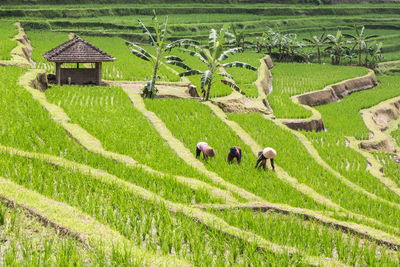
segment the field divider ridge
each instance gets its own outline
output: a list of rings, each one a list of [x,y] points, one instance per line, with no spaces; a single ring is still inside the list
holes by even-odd
[[[30,59],[30,55],[32,51],[32,47],[28,38],[24,30],[19,22],[14,23],[18,28],[18,33],[13,38],[13,40],[17,41],[17,46],[11,50],[11,60],[0,60],[0,66],[15,66],[31,68],[33,64],[32,60]]]
[[[89,133],[78,124],[73,124],[68,116],[61,107],[48,102],[44,93],[31,87],[31,82],[38,74],[44,72],[41,70],[31,70],[20,78],[19,84],[23,86],[32,96],[36,100],[47,110],[53,120],[59,123],[72,138],[83,147],[90,152],[99,154],[105,157],[110,158],[123,163],[130,168],[141,168],[149,173],[158,175],[162,178],[168,175],[167,174],[153,169],[146,165],[141,164],[132,158],[128,156],[108,151],[104,149],[100,141]],[[179,182],[188,186],[194,190],[202,188],[207,190],[215,197],[229,203],[236,203],[238,202],[228,191],[218,188],[207,183],[193,178],[186,177],[175,175],[169,175],[176,179]]]
[[[300,142],[306,149],[309,155],[321,166],[332,174],[338,179],[351,188],[360,193],[364,194],[370,198],[379,201],[383,202],[394,207],[400,208],[400,204],[392,202],[376,195],[366,190],[362,187],[352,182],[331,167],[322,158],[317,150],[307,138],[300,132],[291,129],[287,127],[280,122],[279,121],[271,120],[277,125],[282,128],[287,129],[294,135],[295,135]],[[383,183],[387,186],[389,184]]]
[[[321,90],[299,95],[292,96],[291,101],[312,112],[312,117],[305,119],[279,119],[278,122],[272,121],[278,125],[282,123],[294,134],[303,145],[311,156],[323,167],[334,175],[343,182],[357,191],[367,195],[373,199],[379,200],[393,206],[400,207],[400,204],[395,203],[381,198],[367,191],[361,187],[353,183],[331,168],[320,156],[318,152],[305,136],[295,130],[299,129],[310,130],[316,129],[313,127],[297,127],[301,125],[300,121],[306,121],[310,122],[320,120],[322,124],[322,130],[324,127],[321,114],[313,106],[318,105],[322,105],[338,101],[342,98],[354,92],[374,88],[378,83],[374,70],[368,70],[368,74],[363,76],[345,80],[328,86]],[[363,145],[362,141],[357,140],[352,137],[345,137],[350,143],[350,147],[364,157],[371,165],[370,173],[395,194],[400,195],[400,187],[390,179],[385,176],[381,171],[382,166],[371,154],[361,149]],[[372,116],[373,110],[375,111],[379,108],[390,106],[389,109],[399,108],[391,102],[399,102],[399,98],[395,98],[384,101],[373,108],[361,110],[360,112],[366,125],[374,134],[373,139],[367,141],[375,143],[385,142],[390,143],[388,140],[394,141],[389,137],[383,138],[385,134],[378,130],[375,122]],[[313,94],[323,94],[324,98],[324,102],[312,104]],[[271,118],[263,116],[267,119]]]
[[[91,248],[101,244],[107,254],[111,255],[113,248],[116,247],[120,249],[128,248],[135,260],[140,259],[143,264],[147,265],[186,266],[190,266],[190,264],[174,256],[169,256],[156,255],[145,250],[139,248],[130,241],[114,230],[100,223],[96,220],[81,211],[66,204],[47,198],[36,192],[25,188],[7,179],[0,177],[0,198],[27,211],[44,223],[49,225],[54,229],[72,237],[78,241]]]
[[[203,163],[196,159],[190,151],[190,150],[185,147],[182,142],[175,138],[171,132],[157,115],[146,108],[143,100],[141,96],[128,88],[122,87],[130,99],[135,108],[141,112],[149,121],[157,131],[160,135],[167,143],[177,154],[181,158],[188,164],[192,166],[202,173],[204,174],[217,184],[221,185],[225,187],[229,190],[239,195],[243,198],[249,201],[261,201],[261,198],[241,188],[227,182],[222,178],[215,173],[207,170]]]
[[[326,258],[307,256],[302,252],[292,247],[282,246],[271,242],[251,232],[245,231],[230,225],[225,221],[217,216],[204,211],[200,208],[192,207],[182,204],[169,201],[152,192],[121,179],[114,175],[110,174],[103,170],[93,168],[87,165],[74,162],[61,157],[52,155],[25,151],[0,145],[0,152],[27,158],[41,160],[59,167],[70,169],[76,172],[86,175],[103,183],[117,185],[135,195],[147,201],[157,204],[163,204],[171,212],[175,214],[180,213],[207,227],[214,229],[232,237],[237,238],[256,245],[259,249],[268,251],[279,254],[285,253],[302,255],[307,263],[313,265],[318,265],[324,262]],[[340,262],[334,261],[332,263],[333,267],[337,264],[344,265]],[[0,188],[1,195],[3,188]],[[385,232],[381,234],[385,237]],[[5,193],[8,190],[4,189]],[[0,178],[0,184],[2,182]],[[399,245],[400,248],[400,240]]]
[[[328,85],[324,88],[320,90],[298,95],[291,96],[291,101],[295,104],[299,105],[312,112],[311,117],[303,119],[278,118],[278,120],[291,129],[296,130],[304,130],[309,131],[313,130],[317,131],[321,131],[325,129],[322,117],[318,110],[317,110],[312,107],[339,101],[341,99],[354,92],[370,89],[374,87],[378,84],[374,71],[369,69],[366,75],[349,79]]]
[[[304,194],[308,196],[314,200],[330,208],[339,213],[344,213],[348,216],[355,218],[360,218],[373,224],[385,227],[389,227],[397,233],[400,231],[398,229],[387,225],[374,219],[364,216],[365,215],[356,214],[344,208],[328,199],[316,192],[311,188],[303,184],[298,183],[297,179],[293,178],[288,174],[279,166],[275,166],[276,172],[277,177],[283,181],[289,183],[293,187]],[[262,149],[252,137],[239,125],[235,122],[227,119],[226,115],[220,108],[215,105],[211,103],[206,102],[204,104],[210,107],[214,114],[218,117],[235,132],[242,141],[251,148],[252,152],[256,155]],[[374,228],[364,225],[360,225],[360,229],[365,229],[361,232],[368,233],[367,231],[381,231]],[[313,211],[313,214],[317,214],[320,216],[325,216],[320,213],[316,211]],[[265,200],[257,202],[263,203],[267,203]],[[379,238],[376,235],[375,238]],[[398,247],[397,245],[394,247]]]

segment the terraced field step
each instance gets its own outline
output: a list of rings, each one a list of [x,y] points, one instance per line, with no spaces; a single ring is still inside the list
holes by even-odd
[[[366,195],[371,198],[385,203],[390,205],[394,207],[400,208],[400,204],[389,201],[370,192],[366,190],[360,186],[352,182],[331,167],[330,167],[328,163],[324,161],[310,141],[300,132],[290,129],[291,133],[294,134],[306,149],[310,156],[313,157],[316,162],[331,173],[338,179],[342,181],[342,182],[356,191]],[[284,125],[279,125],[281,123],[275,122],[280,126],[284,128]]]
[[[173,135],[168,129],[164,123],[152,112],[146,109],[144,102],[140,95],[132,91],[127,88],[123,88],[131,100],[133,105],[147,118],[161,136],[169,145],[179,156],[181,158],[190,165],[194,167],[201,172],[211,179],[217,184],[224,186],[228,190],[237,194],[241,197],[249,201],[261,201],[261,198],[241,188],[227,182],[215,173],[207,170],[203,164],[193,156],[193,154],[177,139]]]
[[[190,264],[178,258],[171,256],[167,256],[155,255],[137,247],[130,241],[105,225],[101,224],[89,216],[74,208],[65,204],[47,198],[35,192],[18,185],[4,178],[0,177],[0,198],[5,199],[26,210],[43,221],[49,224],[58,231],[62,231],[66,234],[70,235],[87,245],[95,247],[102,244],[102,247],[107,254],[111,255],[113,249],[117,248],[122,249],[124,248],[129,251],[136,262],[147,265],[186,266],[190,266]]]
[[[373,225],[378,225],[382,227],[388,227],[397,233],[399,233],[399,229],[390,226],[382,223],[376,220],[362,215],[356,214],[340,206],[316,192],[311,188],[305,185],[298,183],[297,179],[290,177],[282,168],[276,167],[276,171],[277,177],[288,183],[296,189],[314,199],[315,201],[327,206],[340,213],[344,213],[351,217],[356,218],[361,218],[367,221]],[[215,115],[217,116],[235,132],[252,150],[255,155],[262,149],[252,138],[249,134],[245,131],[235,122],[228,120],[225,113],[220,109],[216,106],[210,103],[204,103],[211,108]]]
[[[280,204],[268,203],[250,202],[236,205],[218,204],[201,204],[193,205],[192,207],[203,209],[228,210],[243,209],[247,209],[255,211],[260,211],[264,212],[268,211],[272,211],[285,214],[293,214],[308,220],[316,221],[322,225],[338,229],[342,229],[355,235],[360,236],[383,245],[386,245],[397,250],[399,248],[399,244],[395,244],[390,240],[393,236],[389,235],[384,232],[379,233],[374,228],[349,222],[343,222],[311,210],[296,208]],[[372,235],[369,233],[373,233],[377,233]],[[385,235],[381,236],[381,233]]]
[[[34,159],[42,160],[56,166],[69,169],[89,176],[106,184],[116,184],[127,190],[133,194],[148,201],[164,205],[171,213],[181,213],[199,223],[233,237],[244,240],[255,245],[260,249],[279,254],[285,253],[294,254],[299,254],[303,256],[305,262],[314,265],[322,263],[327,259],[303,255],[301,251],[291,247],[282,246],[272,243],[265,239],[250,232],[244,231],[228,224],[223,220],[216,216],[209,213],[205,212],[200,209],[169,201],[147,190],[132,184],[102,170],[93,168],[87,165],[78,163],[56,156],[45,154],[22,151],[17,149],[1,146],[0,151],[14,155]],[[332,261],[332,265],[341,264],[340,262]],[[0,188],[0,194],[2,192]]]
[[[131,157],[105,150],[100,141],[89,133],[79,125],[71,123],[68,115],[59,106],[49,103],[46,98],[45,94],[31,87],[30,84],[41,71],[37,70],[31,70],[21,77],[19,82],[32,96],[36,100],[48,111],[53,120],[61,124],[68,134],[87,150],[91,152],[100,154],[104,156],[121,162],[132,168],[140,168],[152,174],[157,174],[162,178],[166,176],[167,174],[153,169],[148,166],[139,163]],[[193,178],[175,175],[174,178],[179,182],[188,186],[194,190],[201,189],[201,188],[207,190],[215,197],[229,203],[236,203],[239,201],[231,195],[228,191],[218,188],[209,184]]]

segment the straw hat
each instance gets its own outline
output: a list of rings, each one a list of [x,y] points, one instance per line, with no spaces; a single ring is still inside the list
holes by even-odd
[[[210,157],[214,157],[215,156],[215,152],[214,149],[209,146],[208,145],[205,149],[206,155]]]
[[[277,153],[273,148],[267,147],[269,148],[265,148],[262,153],[263,153],[264,157],[270,159],[274,159],[272,158],[276,157]]]

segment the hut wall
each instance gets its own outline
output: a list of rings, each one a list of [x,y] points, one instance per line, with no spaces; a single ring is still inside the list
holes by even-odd
[[[60,71],[60,80],[61,84],[68,84],[68,77],[71,77],[71,83],[74,84],[97,84],[98,80],[98,72],[99,71],[94,68],[84,68],[80,69],[72,68],[61,68]]]

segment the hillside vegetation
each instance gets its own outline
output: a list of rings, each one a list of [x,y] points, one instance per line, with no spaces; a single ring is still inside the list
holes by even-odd
[[[0,266],[324,266],[400,266],[400,78],[398,68],[400,58],[400,7],[388,4],[333,5],[338,1],[297,0],[284,2],[228,1],[218,4],[205,1],[180,1],[176,6],[167,1],[108,1],[105,5],[71,1],[23,0],[0,6],[0,203]],[[52,84],[56,65],[43,59],[43,54],[73,37],[73,32],[118,59],[103,64],[101,85]],[[347,36],[337,42],[341,50],[330,49],[334,41],[323,43],[321,62],[314,56],[295,57],[316,51],[315,46],[303,46],[302,40],[313,35],[357,32],[362,24],[370,37],[363,46]],[[205,142],[215,150],[213,155],[197,154],[198,142]],[[273,161],[260,156],[266,146],[277,150]],[[256,46],[265,32],[270,32],[272,43]],[[368,63],[370,48],[382,42],[372,63]],[[209,96],[199,97],[191,85],[211,91]],[[234,146],[240,147],[240,160],[229,161],[228,153],[238,151]],[[142,93],[150,79],[154,90],[150,96]],[[299,104],[300,96],[311,99],[309,105]],[[266,161],[266,168],[256,168],[257,159]],[[165,45],[179,38],[197,39],[174,42],[172,46]],[[80,68],[91,68],[93,64],[80,62]],[[382,50],[386,62],[378,64]],[[76,63],[65,63],[64,68],[76,67]],[[162,26],[168,15],[169,28]],[[153,16],[154,5],[158,16],[158,22]],[[383,71],[374,73],[370,66]],[[166,54],[157,57],[165,47]],[[138,17],[147,28],[137,22]]]

